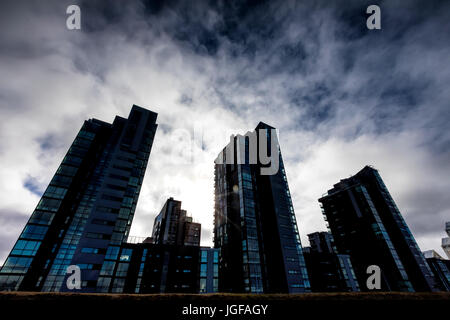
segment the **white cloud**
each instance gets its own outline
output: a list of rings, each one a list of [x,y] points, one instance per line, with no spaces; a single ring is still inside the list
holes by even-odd
[[[47,185],[85,118],[97,118],[111,123],[116,114],[126,117],[133,103],[158,112],[158,128],[132,228],[132,235],[150,235],[154,217],[169,196],[178,199],[204,230],[202,244],[210,244],[213,219],[213,160],[228,140],[230,133],[244,133],[263,121],[280,129],[280,141],[303,242],[307,245],[306,234],[325,227],[317,199],[340,179],[355,173],[367,164],[373,164],[378,169],[423,249],[438,248],[444,219],[449,219],[449,205],[439,190],[448,190],[449,158],[444,148],[449,138],[442,128],[449,118],[447,105],[449,73],[441,65],[449,44],[431,36],[443,31],[429,20],[423,30],[418,23],[397,46],[387,31],[379,38],[348,36],[349,23],[335,16],[334,7],[284,6],[275,5],[274,21],[259,21],[272,16],[255,14],[242,20],[234,38],[216,30],[226,25],[225,17],[212,9],[192,5],[192,11],[181,13],[175,9],[149,17],[142,15],[140,8],[129,5],[119,19],[112,14],[109,21],[94,10],[81,13],[88,22],[81,31],[65,30],[65,3],[60,1],[45,7],[38,3],[11,5],[1,12],[0,89],[0,114],[3,120],[0,129],[0,213],[5,221],[0,227],[0,234],[4,234],[0,262],[5,258],[23,226],[10,227],[25,222],[39,198],[24,187],[24,180],[34,177],[42,188]],[[191,166],[177,147],[176,129],[192,131],[201,125],[203,134],[203,146],[194,145],[196,160]],[[207,55],[208,50],[199,35],[203,29],[212,32],[218,42],[216,55]],[[249,31],[256,18],[262,28]],[[42,149],[41,144],[49,138],[50,148]],[[429,85],[413,87],[426,78]],[[272,36],[269,31],[271,25],[279,27]],[[175,30],[184,31],[186,38],[181,39]],[[415,95],[415,105],[408,100],[408,95]],[[443,13],[434,19],[446,21]],[[204,13],[205,23],[196,19]],[[424,65],[421,57],[425,52],[427,57]]]

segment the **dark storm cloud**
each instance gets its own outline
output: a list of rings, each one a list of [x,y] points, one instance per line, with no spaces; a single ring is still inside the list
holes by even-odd
[[[193,3],[171,1],[167,3],[145,1],[136,4],[133,10],[148,26],[169,35],[183,50],[199,55],[218,55],[227,64],[239,63],[242,67],[237,74],[221,74],[219,69],[212,84],[223,103],[235,112],[240,107],[229,98],[228,84],[233,83],[249,91],[257,91],[259,85],[264,86],[267,79],[275,78],[283,99],[304,110],[300,117],[296,120],[303,128],[316,129],[323,122],[333,122],[336,116],[336,109],[344,109],[339,103],[358,102],[355,106],[347,106],[349,113],[356,111],[363,116],[361,122],[371,121],[365,130],[377,133],[400,130],[405,126],[422,127],[430,123],[412,122],[411,118],[424,111],[416,109],[441,95],[442,84],[436,83],[436,73],[448,76],[437,62],[419,76],[414,71],[420,58],[412,56],[419,50],[434,50],[437,54],[446,52],[449,43],[442,39],[448,24],[449,5],[445,3],[414,1],[406,3],[397,1],[379,2],[383,9],[383,30],[371,32],[365,27],[365,9],[371,1],[340,1],[332,3],[323,1],[285,2],[232,1],[218,2],[197,1]],[[120,5],[96,5],[89,1],[93,14],[91,18],[102,26],[127,24]],[[434,129],[441,132],[446,124],[440,120],[443,112],[448,117],[448,110],[446,102],[442,101],[433,108],[439,110],[430,121],[439,126]],[[270,101],[271,91],[260,94]],[[297,85],[294,80],[304,78],[306,83]],[[362,133],[360,128],[355,132],[347,132],[351,135]],[[344,84],[349,81],[355,82],[351,88]],[[433,129],[430,133],[430,142],[434,142]],[[373,100],[373,104],[367,104],[367,100]],[[290,35],[293,30],[299,34]],[[271,104],[274,109],[279,106]]]
[[[0,128],[0,148],[4,182],[13,172],[18,195],[30,191],[36,195],[44,188],[83,119],[93,116],[107,120],[132,103],[141,103],[158,108],[160,123],[150,164],[148,191],[140,197],[142,220],[137,214],[135,220],[148,232],[164,198],[175,194],[197,189],[181,185],[208,174],[203,187],[210,193],[213,182],[210,163],[200,169],[166,168],[173,146],[169,138],[174,129],[200,122],[211,130],[218,126],[231,128],[235,125],[249,129],[261,120],[280,128],[281,144],[302,236],[324,227],[317,202],[318,197],[340,179],[357,172],[364,165],[370,163],[381,169],[383,177],[416,236],[434,237],[434,242],[423,240],[425,247],[439,243],[443,220],[449,220],[449,205],[445,192],[450,186],[450,134],[448,127],[450,116],[450,69],[447,65],[450,51],[450,3],[437,1],[378,1],[382,11],[382,30],[370,31],[366,28],[366,8],[372,1],[126,1],[85,1],[22,2],[2,1],[0,13],[0,64],[6,76],[0,87],[0,116],[9,118],[11,123]],[[72,3],[80,5],[82,12],[82,31],[65,30],[65,8]],[[213,205],[190,214],[203,218],[203,239],[211,237],[210,224]],[[223,146],[205,133],[206,142],[201,151],[216,154]],[[28,215],[37,199],[29,199],[19,212]],[[3,211],[18,206],[19,200],[5,199]],[[1,193],[12,192],[5,183]],[[31,152],[35,158],[23,158]]]

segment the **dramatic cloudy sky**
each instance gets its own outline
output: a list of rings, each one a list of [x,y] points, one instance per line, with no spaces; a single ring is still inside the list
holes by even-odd
[[[278,128],[290,187],[304,245],[307,233],[326,229],[317,199],[340,179],[355,173],[368,163],[375,166],[380,172],[422,249],[439,249],[445,221],[450,219],[450,88],[450,3],[433,1],[270,1],[263,3],[252,1],[168,1],[164,5],[158,1],[0,1],[0,264],[4,260],[84,120],[93,117],[111,122],[115,115],[127,116],[133,103],[157,112],[159,125],[132,229],[133,236],[150,235],[153,219],[169,196],[179,199],[195,220],[202,223],[202,244],[211,245],[213,214],[213,160],[228,139],[230,133],[244,133],[262,120]],[[65,9],[73,2],[81,6],[82,30],[67,31]],[[366,28],[366,9],[369,4],[379,4],[382,11],[382,30],[370,31]],[[194,132],[198,133],[198,139],[188,138]]]

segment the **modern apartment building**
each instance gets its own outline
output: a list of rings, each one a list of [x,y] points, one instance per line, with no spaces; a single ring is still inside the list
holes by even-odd
[[[192,217],[187,216],[186,211],[181,209],[181,201],[174,200],[173,198],[169,198],[164,205],[161,211],[154,221],[152,237],[155,244],[198,246],[200,245],[200,238],[201,224],[192,222]]]
[[[97,280],[107,254],[120,248],[121,244],[127,239],[157,127],[156,120],[158,114],[134,105],[127,119],[117,116],[111,124],[95,119],[85,121],[28,221],[0,271],[0,290],[57,291],[66,291],[67,268],[71,265],[78,265],[81,269],[81,275],[85,286],[79,291],[90,292],[96,291]]]
[[[214,240],[215,248],[220,248],[219,267],[219,291],[224,292],[268,293],[275,292],[295,293],[309,291],[310,287],[295,215],[284,166],[275,129],[261,121],[253,132],[249,132],[244,136],[232,136],[229,143],[219,155],[215,162],[215,197]]]
[[[424,256],[434,275],[438,286],[441,291],[450,291],[450,260],[446,260],[435,251],[433,250],[429,250],[424,252],[423,251]]]
[[[310,247],[304,247],[304,254],[311,286],[312,292],[346,292],[359,291],[359,284],[353,269],[350,256],[346,254],[338,254],[336,251],[333,238],[331,234],[327,232],[316,232],[308,235]]]
[[[372,265],[378,265],[381,270],[382,285],[381,290],[388,291],[436,291],[437,289],[434,277],[405,221],[376,169],[366,166],[354,176],[340,181],[319,200],[326,220],[333,236],[338,253],[350,255],[356,275],[358,279],[368,279],[367,268]],[[365,286],[361,285],[361,290],[368,290]]]

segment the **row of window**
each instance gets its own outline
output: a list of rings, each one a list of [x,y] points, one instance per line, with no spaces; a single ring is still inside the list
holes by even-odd
[[[40,241],[19,240],[18,240],[13,249],[11,253],[11,254],[15,255],[34,256],[39,248],[41,243]]]
[[[22,233],[20,237],[22,239],[31,239],[42,240],[44,237],[49,227],[45,226],[37,225],[27,224]]]
[[[1,273],[26,273],[31,263],[33,258],[29,257],[19,257],[9,256],[6,261],[1,270]]]

